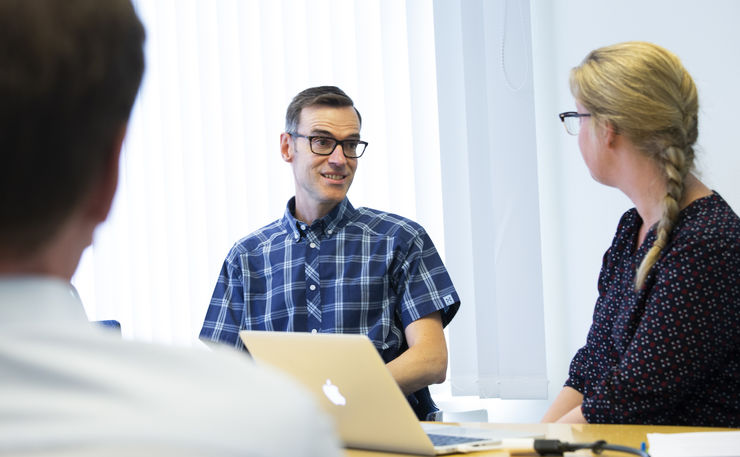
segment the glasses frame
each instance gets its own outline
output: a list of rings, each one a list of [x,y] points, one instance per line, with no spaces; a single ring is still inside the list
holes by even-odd
[[[568,112],[563,112],[558,115],[565,128],[566,132],[571,135],[576,136],[579,134],[580,128],[580,121],[578,124],[574,125],[567,120],[574,118],[580,120],[585,117],[591,117],[591,113],[580,113],[573,111],[566,111]],[[575,129],[571,128],[574,127]]]
[[[309,148],[312,153],[322,156],[328,156],[332,154],[338,145],[342,145],[342,152],[345,157],[349,159],[355,159],[363,156],[369,142],[352,139],[338,140],[332,137],[320,135],[311,135],[309,136],[300,134],[296,132],[293,132],[289,135],[301,138],[306,138],[309,143]],[[320,153],[313,150],[313,139],[317,138],[334,141],[334,145],[330,152],[326,153]],[[358,147],[363,146],[359,155],[347,155],[345,145],[346,142],[357,142]]]

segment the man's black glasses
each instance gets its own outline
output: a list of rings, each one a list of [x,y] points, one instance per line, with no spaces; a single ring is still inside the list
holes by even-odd
[[[345,157],[350,158],[358,158],[362,156],[368,144],[367,142],[354,139],[338,140],[334,138],[322,136],[308,136],[295,133],[290,133],[291,136],[306,138],[309,142],[311,152],[315,154],[324,156],[331,155],[339,143],[342,147],[342,151]]]

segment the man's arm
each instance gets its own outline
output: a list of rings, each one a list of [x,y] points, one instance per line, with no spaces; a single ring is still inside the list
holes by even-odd
[[[386,365],[406,396],[431,384],[444,382],[446,376],[447,364],[447,348],[441,318],[441,312],[438,311],[423,317],[409,324],[405,329],[405,337],[409,348]]]
[[[237,348],[244,349],[237,333],[242,329],[241,325],[245,308],[241,268],[236,260],[239,256],[235,246],[225,260],[218,278],[201,330],[199,337],[201,341],[217,341]]]

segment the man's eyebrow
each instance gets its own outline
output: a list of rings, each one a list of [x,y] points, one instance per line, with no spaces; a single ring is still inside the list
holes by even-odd
[[[336,139],[334,135],[330,132],[325,130],[316,129],[318,130],[312,130],[310,136],[323,136]],[[357,133],[353,133],[344,138],[345,139],[360,139],[360,134],[359,132]]]

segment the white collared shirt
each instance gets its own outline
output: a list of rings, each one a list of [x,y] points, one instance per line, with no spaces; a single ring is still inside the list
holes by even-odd
[[[283,375],[254,363],[244,355],[227,349],[207,350],[179,348],[125,341],[115,333],[88,323],[81,303],[67,283],[49,278],[1,277],[0,282],[0,455],[208,455],[275,456],[279,455],[336,456],[341,452],[332,424],[307,391]]]

